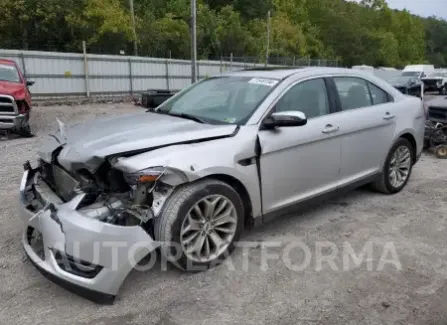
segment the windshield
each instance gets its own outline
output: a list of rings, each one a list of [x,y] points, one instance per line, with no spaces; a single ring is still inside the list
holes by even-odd
[[[402,72],[401,76],[409,76],[416,77],[420,75],[420,72],[416,71],[405,71],[407,72]]]
[[[447,76],[447,73],[445,72],[437,72],[432,74],[431,74],[427,77],[443,77]]]
[[[389,83],[396,83],[403,84],[408,82],[414,78],[410,76],[397,76],[399,77],[394,77],[388,80]]]
[[[275,79],[244,77],[234,77],[218,77],[206,79],[196,84],[184,92],[167,101],[156,109],[157,112],[179,115],[185,114],[194,116],[211,123],[245,124],[258,106],[279,81]]]
[[[0,64],[0,81],[7,81],[11,82],[18,83],[20,82],[20,78],[17,70],[15,66],[10,65]]]

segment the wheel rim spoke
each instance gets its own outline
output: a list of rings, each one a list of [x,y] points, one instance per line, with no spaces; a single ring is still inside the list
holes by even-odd
[[[411,166],[411,152],[406,146],[402,146],[397,148],[392,157],[390,161],[389,170],[389,180],[392,186],[396,188],[401,186],[407,181],[409,174]]]
[[[210,195],[197,202],[189,211],[182,224],[180,232],[180,243],[185,254],[189,259],[199,262],[208,262],[213,260],[222,254],[227,249],[235,234],[238,216],[235,208],[232,202],[227,198],[221,195]]]

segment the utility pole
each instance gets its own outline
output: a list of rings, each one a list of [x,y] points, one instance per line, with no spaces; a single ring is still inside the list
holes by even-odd
[[[266,49],[266,58],[265,65],[267,68],[269,59],[269,54],[270,36],[270,11],[269,9],[267,16],[267,32]]]
[[[196,74],[197,66],[197,50],[196,29],[196,0],[191,0],[191,19],[190,23],[191,29],[191,82],[194,83],[197,81],[197,72]]]
[[[138,54],[137,40],[136,27],[134,9],[134,0],[129,0],[129,4],[131,16],[133,33],[134,41],[133,39],[134,51],[134,55],[137,56]]]

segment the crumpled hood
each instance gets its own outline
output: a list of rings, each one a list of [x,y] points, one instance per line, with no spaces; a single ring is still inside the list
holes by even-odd
[[[17,100],[18,99],[23,99],[25,96],[25,87],[23,84],[4,81],[0,81],[0,94],[5,95],[9,95],[13,97]]]
[[[75,170],[81,168],[86,168],[93,172],[101,165],[105,157],[116,154],[137,152],[180,143],[230,136],[235,133],[237,125],[216,125],[202,124],[187,119],[161,114],[143,112],[134,114],[97,119],[92,121],[74,126],[56,134],[50,135],[38,152],[41,158],[46,161],[50,161],[52,152],[63,144],[63,148],[58,156],[58,162],[68,170]],[[66,134],[65,138],[62,133]]]

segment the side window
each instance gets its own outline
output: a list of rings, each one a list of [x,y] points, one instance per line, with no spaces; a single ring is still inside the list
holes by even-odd
[[[371,83],[368,83],[371,94],[373,105],[377,105],[382,104],[389,102],[390,102],[390,97],[386,92],[375,85]]]
[[[324,79],[316,79],[302,82],[294,86],[280,99],[276,105],[276,112],[287,111],[302,111],[306,116],[308,118],[316,117],[329,114],[330,112],[327,91]]]
[[[348,77],[335,77],[334,80],[340,99],[342,107],[342,110],[347,110],[370,106],[372,105],[371,97],[369,93],[368,87],[366,81],[360,78]]]

